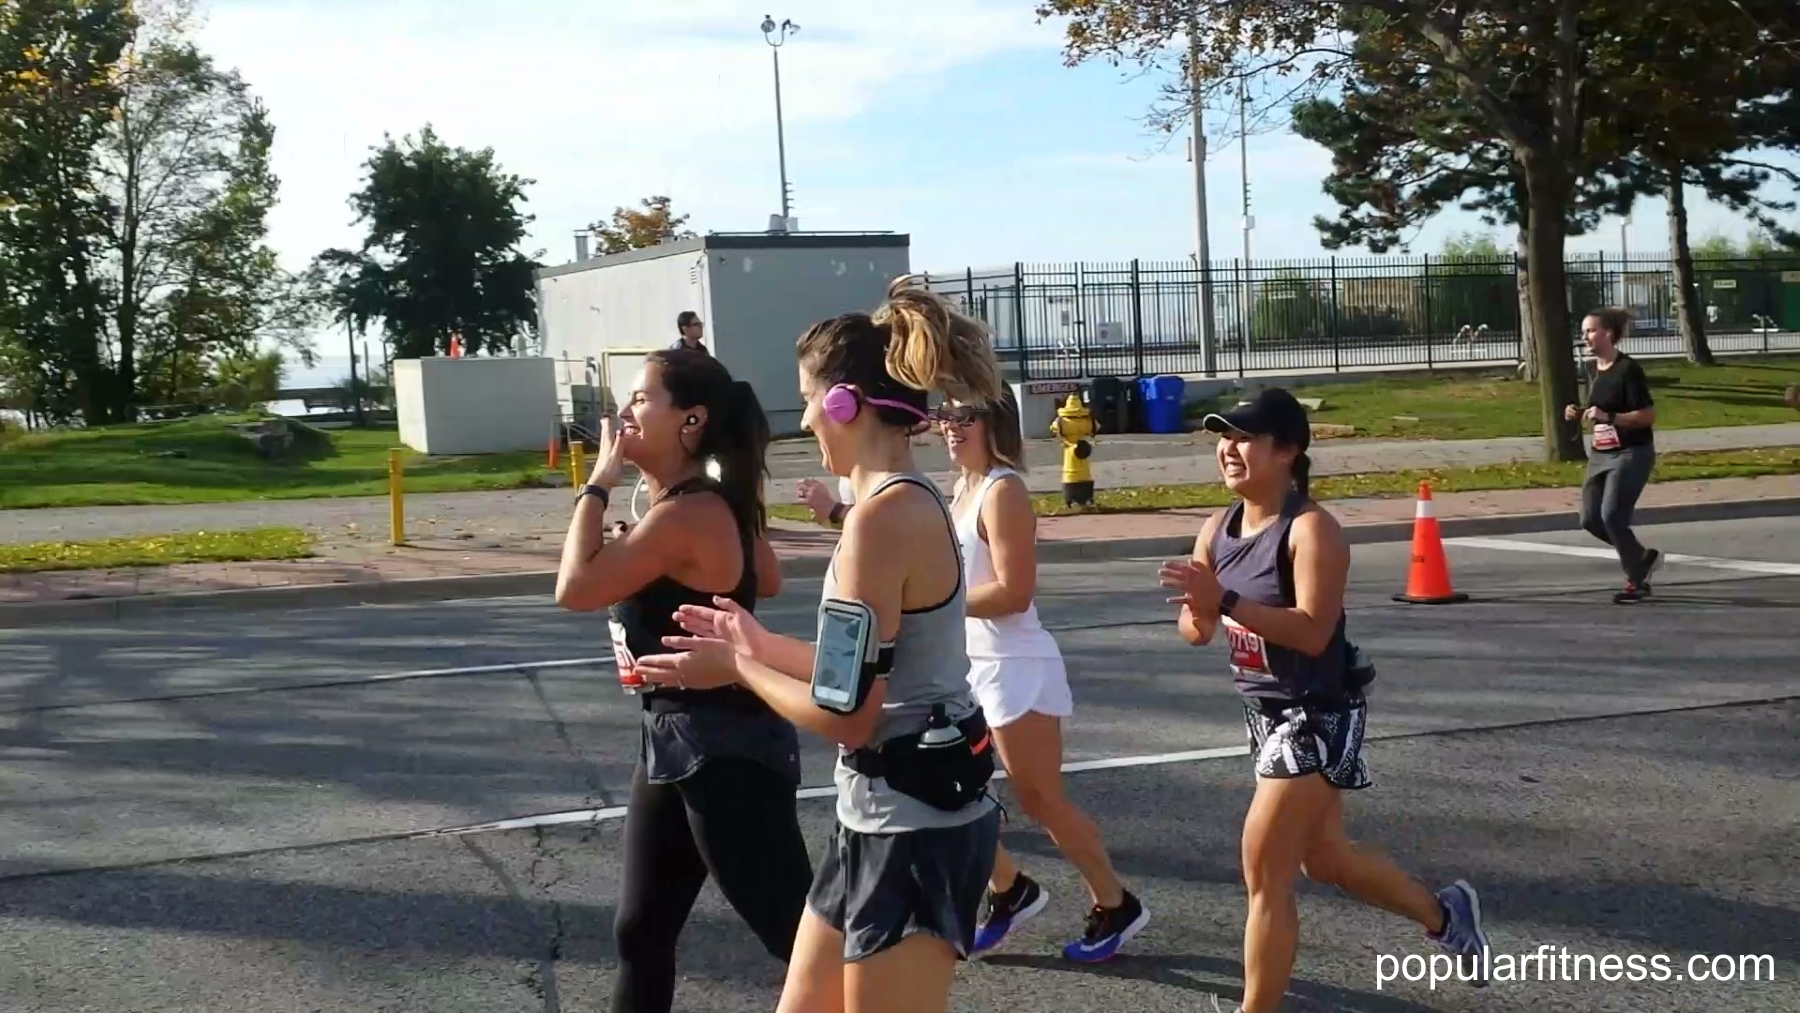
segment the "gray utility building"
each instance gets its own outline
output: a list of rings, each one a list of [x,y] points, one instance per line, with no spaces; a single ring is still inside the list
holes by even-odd
[[[537,277],[539,327],[544,355],[556,360],[558,395],[564,413],[585,424],[596,417],[600,405],[618,405],[648,352],[667,348],[677,340],[676,318],[684,309],[696,311],[705,323],[705,345],[735,376],[752,383],[777,435],[798,432],[801,412],[793,351],[797,339],[811,323],[847,312],[870,312],[881,303],[892,279],[910,273],[908,235],[887,233],[788,233],[719,233],[538,270]]]

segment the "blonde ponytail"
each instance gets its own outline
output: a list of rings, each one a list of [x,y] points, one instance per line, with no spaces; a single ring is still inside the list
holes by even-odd
[[[896,381],[918,391],[938,390],[960,403],[983,408],[999,400],[1003,386],[1000,368],[987,328],[978,321],[956,310],[940,296],[917,284],[918,275],[904,275],[890,283],[886,302],[871,315],[874,324],[887,328],[890,335],[885,354],[886,373]]]

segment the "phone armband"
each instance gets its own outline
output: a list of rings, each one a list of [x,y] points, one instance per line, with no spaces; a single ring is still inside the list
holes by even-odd
[[[812,700],[818,707],[840,714],[853,714],[865,701],[879,673],[876,616],[864,602],[846,599],[830,598],[823,601],[819,610],[813,667],[810,683]]]

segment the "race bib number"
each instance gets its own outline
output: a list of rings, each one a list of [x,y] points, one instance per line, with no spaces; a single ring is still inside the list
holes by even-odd
[[[1620,446],[1620,438],[1617,430],[1612,424],[1602,424],[1596,423],[1593,429],[1593,445],[1596,450],[1614,450]]]
[[[1264,638],[1226,617],[1220,617],[1227,636],[1230,655],[1230,663],[1234,670],[1243,675],[1273,678],[1267,659]]]
[[[621,683],[628,686],[642,685],[642,680],[635,671],[635,658],[630,649],[624,625],[614,620],[609,620],[608,624],[616,665]]]

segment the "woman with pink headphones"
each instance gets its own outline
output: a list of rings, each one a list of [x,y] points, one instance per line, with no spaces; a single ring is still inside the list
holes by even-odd
[[[693,635],[664,640],[682,653],[644,659],[639,664],[653,682],[745,686],[795,725],[838,743],[836,827],[822,855],[791,957],[780,1013],[839,1011],[929,1013],[945,1009],[956,963],[969,955],[998,840],[1000,812],[986,790],[996,767],[992,736],[970,688],[965,640],[966,590],[955,527],[943,495],[914,462],[910,435],[929,418],[926,391],[940,389],[963,404],[986,405],[1001,396],[1000,370],[983,327],[900,278],[875,314],[846,314],[814,325],[797,347],[805,427],[816,436],[827,472],[850,480],[856,495],[826,577],[815,644],[770,634],[738,604],[719,598],[714,609],[683,605],[679,622]]]

